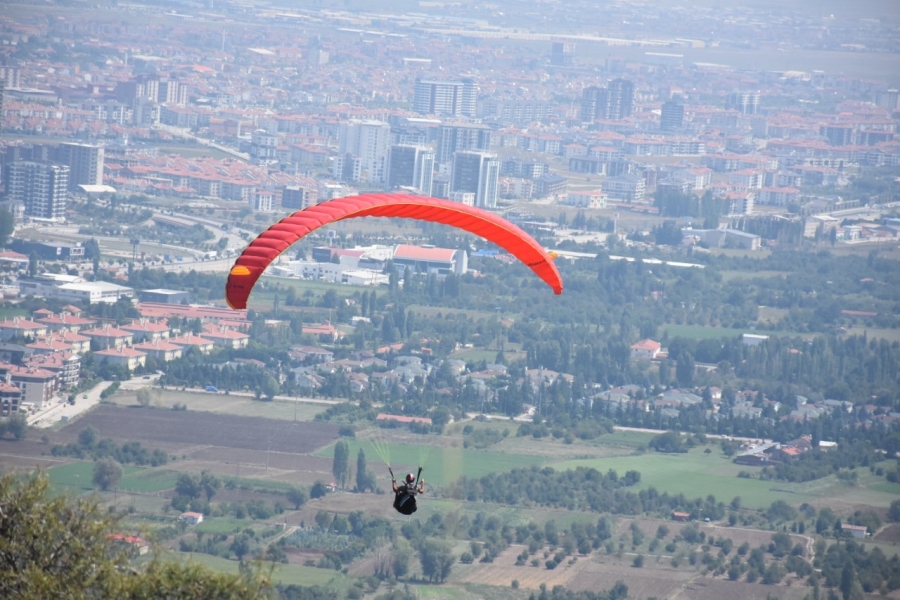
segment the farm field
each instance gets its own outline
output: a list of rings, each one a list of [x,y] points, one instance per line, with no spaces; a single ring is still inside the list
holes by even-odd
[[[514,468],[539,464],[544,460],[540,457],[510,454],[502,452],[446,447],[429,447],[423,451],[427,454],[425,465],[424,476],[428,482],[440,485],[447,485],[456,481],[463,475],[472,478],[481,477],[490,473],[508,471]],[[388,444],[389,454],[396,472],[414,469],[420,456],[420,446],[401,444]],[[360,448],[365,451],[369,466],[377,472],[387,469],[382,464],[377,452],[371,443],[348,439],[351,461],[355,459]],[[315,453],[316,456],[332,458],[334,451],[333,444]]]
[[[852,327],[847,330],[847,335],[867,335],[869,339],[880,338],[892,343],[896,342],[900,342],[900,329],[866,328],[868,327]]]
[[[78,432],[89,425],[98,430],[99,437],[109,437],[119,441],[138,441],[151,448],[166,444],[186,449],[207,446],[293,453],[298,454],[310,453],[336,439],[338,426],[326,423],[305,423],[255,417],[241,417],[229,415],[182,411],[158,410],[101,405],[77,421],[76,425],[63,428],[60,433],[71,442],[76,440]]]
[[[173,390],[167,389],[152,401],[151,406],[162,408],[169,408],[176,404],[186,405],[188,411],[206,412],[243,417],[257,417],[293,421],[295,417],[297,421],[311,421],[327,407],[319,404],[278,400],[270,402],[258,401],[253,398],[242,396]],[[107,400],[112,404],[129,407],[137,406],[136,392],[121,390]]]
[[[738,472],[749,468],[733,463],[716,452],[706,455],[701,446],[685,454],[671,454],[649,453],[643,455],[608,458],[572,460],[550,464],[556,469],[573,469],[579,466],[591,467],[603,472],[613,468],[621,474],[628,470],[635,470],[641,473],[640,489],[651,487],[673,494],[681,493],[690,498],[703,497],[711,493],[719,501],[728,502],[736,496],[740,496],[742,505],[748,508],[766,508],[774,501],[779,499],[793,505],[808,502],[824,501],[828,503],[867,504],[874,506],[887,506],[897,495],[862,487],[851,487],[838,482],[833,476],[807,483],[791,483],[738,478]]]
[[[348,586],[350,582],[350,578],[334,570],[296,565],[286,565],[267,562],[262,562],[263,568],[272,568],[272,581],[288,585],[293,584],[307,586],[316,585],[320,586],[333,585],[340,588]],[[192,562],[204,565],[220,572],[235,574],[239,573],[239,562],[201,553],[178,553],[167,554],[167,557],[180,562]]]

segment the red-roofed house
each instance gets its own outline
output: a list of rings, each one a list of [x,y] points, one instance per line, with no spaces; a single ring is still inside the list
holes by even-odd
[[[0,340],[7,341],[14,338],[21,337],[29,338],[33,339],[47,334],[47,329],[45,325],[24,318],[16,317],[12,319],[6,319],[0,322]]]
[[[333,342],[344,336],[344,334],[329,323],[326,323],[321,325],[311,325],[302,327],[302,333],[316,336],[320,341],[327,342]]]
[[[168,338],[170,334],[170,328],[166,323],[148,320],[143,318],[128,325],[121,326],[120,329],[131,333],[134,342],[154,341]]]
[[[164,340],[158,340],[136,344],[132,348],[145,353],[151,358],[157,361],[168,362],[182,357],[184,348],[180,345]]]
[[[188,347],[193,347],[198,349],[201,353],[206,354],[212,351],[215,345],[212,341],[193,334],[186,334],[181,336],[170,338],[167,342],[182,346],[186,351]]]
[[[19,413],[22,397],[22,390],[17,386],[4,382],[0,382],[0,416],[10,416]]]
[[[429,247],[422,247],[407,245],[397,245],[394,250],[393,261],[394,267],[402,270],[408,267],[412,273],[433,273],[446,274],[453,273],[460,275],[467,273],[467,254],[461,250]]]
[[[648,339],[644,339],[634,344],[630,347],[632,360],[640,360],[645,359],[652,360],[656,358],[660,352],[661,348],[661,343]]]
[[[118,328],[106,325],[100,328],[91,329],[83,331],[82,335],[90,337],[92,341],[92,346],[103,350],[112,348],[119,349],[131,344],[132,340],[132,333]]]
[[[131,370],[146,364],[146,353],[135,349],[123,346],[118,348],[111,348],[95,352],[95,355],[99,361],[106,362],[112,364],[125,366]]]
[[[51,332],[62,331],[69,331],[75,333],[96,325],[97,321],[93,319],[88,319],[63,313],[56,315],[51,315],[43,317],[37,319],[37,322],[45,325]]]
[[[113,542],[129,546],[134,554],[139,555],[144,555],[148,553],[149,549],[149,543],[140,537],[121,534],[110,534],[107,538]]]
[[[2,363],[0,367],[0,376],[8,378],[9,382],[22,390],[22,402],[27,402],[39,409],[52,400],[58,388],[58,378],[56,373],[45,369],[26,367],[19,367]]]
[[[90,346],[91,338],[82,334],[69,332],[57,332],[43,339],[45,340],[50,339],[64,343],[69,344],[75,352],[82,353],[90,351]]]
[[[238,349],[246,347],[249,342],[249,335],[222,327],[204,331],[202,335],[214,343],[215,345],[233,349]]]
[[[77,385],[80,376],[81,356],[71,351],[57,352],[50,354],[36,354],[30,357],[25,360],[25,365],[30,368],[43,369],[51,372],[56,373],[59,389],[67,389]]]

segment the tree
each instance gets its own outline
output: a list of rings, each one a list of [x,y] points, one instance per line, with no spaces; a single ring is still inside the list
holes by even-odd
[[[323,497],[327,494],[327,489],[325,485],[322,481],[316,481],[313,485],[310,490],[310,498],[315,499]]]
[[[295,486],[289,489],[285,494],[287,501],[294,505],[294,509],[297,510],[308,501],[307,493],[304,489]]]
[[[426,539],[418,548],[423,575],[431,581],[443,582],[449,574],[455,560],[450,545],[446,542],[433,539]]]
[[[186,497],[191,499],[199,497],[201,492],[200,479],[195,474],[183,473],[178,476],[176,483],[175,490],[178,496]]]
[[[133,600],[147,598],[150,589],[152,597],[262,599],[268,591],[269,585],[266,577],[259,571],[247,568],[241,576],[215,573],[197,563],[161,562],[157,555],[141,569],[126,568],[128,550],[108,537],[116,530],[117,519],[91,499],[83,499],[51,494],[49,482],[45,476],[39,474],[23,479],[10,474],[0,478],[0,570],[4,575],[0,580],[0,598],[119,598]]]
[[[80,431],[78,437],[78,441],[81,446],[88,448],[93,447],[96,442],[97,436],[97,430],[91,426],[88,426]]]
[[[38,255],[33,251],[29,256],[28,272],[29,276],[34,277],[37,275],[38,263]]]
[[[17,414],[11,417],[10,417],[6,424],[6,431],[13,435],[15,440],[20,440],[24,438],[28,429],[27,418],[24,414]]]
[[[138,403],[143,407],[147,407],[151,405],[152,399],[152,391],[148,388],[143,388],[137,391],[136,396]]]
[[[644,564],[644,556],[640,554],[639,554],[634,558],[633,562],[633,566],[636,568],[642,568]]]
[[[111,458],[105,458],[96,462],[94,466],[92,482],[97,486],[104,491],[117,486],[123,474],[122,467],[118,462]]]
[[[338,484],[342,487],[346,484],[347,477],[349,470],[349,447],[346,441],[339,441],[335,446],[332,472]]]
[[[242,533],[234,537],[233,541],[229,549],[237,556],[238,560],[242,560],[245,555],[249,554],[251,547],[251,539],[246,533]]]
[[[14,218],[10,210],[3,208],[5,209],[0,209],[0,246],[7,246],[10,237],[14,231]]]
[[[900,500],[896,500],[891,503],[888,513],[888,520],[895,522],[900,522]]]
[[[275,397],[280,391],[280,387],[276,379],[270,375],[266,375],[263,380],[261,390],[263,396],[269,401],[273,401]]]
[[[406,541],[398,537],[393,546],[393,550],[391,558],[391,566],[394,576],[398,578],[405,576],[409,570],[409,561],[411,557],[411,549]]]
[[[356,483],[357,491],[362,492],[369,490],[375,491],[375,479],[374,475],[367,467],[367,463],[364,450],[360,448],[358,453],[357,464]]]
[[[206,496],[208,503],[216,493],[222,486],[221,479],[208,471],[202,471],[199,484]]]

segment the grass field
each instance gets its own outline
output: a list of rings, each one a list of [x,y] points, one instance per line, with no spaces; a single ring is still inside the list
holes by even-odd
[[[267,562],[261,562],[264,569],[272,568],[272,580],[287,585],[311,586],[316,585],[321,586],[332,585],[343,590],[349,583],[349,578],[341,573],[333,570],[297,565],[286,565]],[[165,558],[180,562],[192,562],[203,565],[217,571],[232,574],[239,574],[239,562],[215,556],[199,553],[190,554],[186,553],[165,554]]]
[[[217,534],[231,534],[249,527],[253,524],[254,520],[250,519],[218,518],[207,518],[202,522],[195,526],[194,530],[199,532]]]
[[[123,476],[119,484],[119,489],[128,491],[154,493],[174,488],[178,476],[178,472],[162,469],[139,469],[135,468],[135,470]]]
[[[786,331],[780,331],[758,330],[746,328],[742,329],[736,329],[697,325],[688,325],[668,324],[663,326],[663,330],[667,332],[670,338],[677,337],[682,337],[696,339],[715,339],[725,337],[732,338],[746,333],[750,334],[780,336],[797,336],[804,337],[800,334]]]
[[[640,455],[610,458],[571,460],[551,464],[556,469],[572,469],[579,466],[591,467],[603,472],[614,468],[620,475],[631,469],[641,473],[640,489],[651,487],[673,494],[681,493],[690,498],[705,497],[711,493],[719,501],[730,502],[733,497],[740,496],[742,505],[748,508],[766,508],[774,501],[780,499],[793,505],[825,499],[845,503],[869,504],[873,506],[886,506],[898,496],[885,488],[882,478],[867,479],[868,470],[859,470],[860,482],[859,486],[848,486],[840,482],[833,476],[805,483],[791,483],[738,478],[737,474],[742,470],[754,472],[753,468],[735,464],[715,450],[710,454],[703,454],[704,447],[698,447],[685,454],[663,454],[652,452]]]
[[[724,281],[730,281],[738,279],[742,280],[762,278],[780,277],[789,275],[790,274],[780,271],[765,270],[759,271],[737,271],[727,270],[721,272]]]
[[[485,451],[459,448],[423,447],[426,452],[424,477],[430,482],[439,485],[446,485],[455,481],[464,475],[468,477],[481,477],[490,473],[508,471],[512,469],[541,463],[545,458],[538,456],[526,456],[493,451]],[[388,444],[389,456],[394,467],[414,468],[420,457],[420,447],[413,445]],[[369,467],[377,472],[381,469],[386,469],[371,443],[352,440],[347,440],[350,450],[351,463],[354,468],[357,455],[360,448],[365,451]],[[314,453],[318,456],[333,458],[334,443]],[[389,430],[386,435],[390,436]]]
[[[878,338],[884,339],[889,342],[900,342],[900,329],[887,329],[858,327],[854,327],[847,330],[847,335],[867,335],[869,339]]]
[[[189,411],[206,412],[239,416],[256,417],[285,420],[310,421],[328,406],[317,404],[285,401],[261,402],[249,397],[230,395],[179,391],[166,389],[158,398],[154,398],[152,405],[166,410],[175,404],[185,404]],[[108,401],[121,406],[130,406],[137,405],[136,392],[130,391],[119,391]]]

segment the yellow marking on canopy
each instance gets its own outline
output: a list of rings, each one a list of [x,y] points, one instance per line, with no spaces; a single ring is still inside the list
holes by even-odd
[[[251,271],[248,267],[241,265],[236,265],[230,270],[230,275],[237,276],[247,276],[251,275]]]

